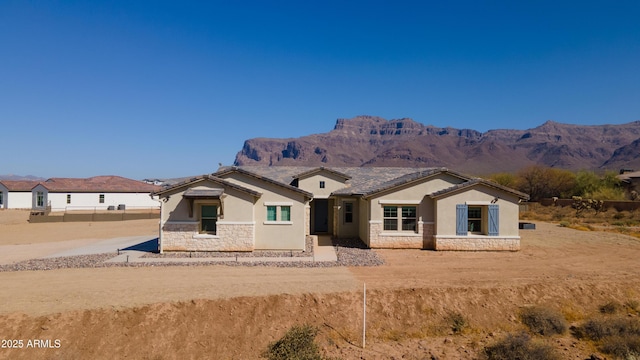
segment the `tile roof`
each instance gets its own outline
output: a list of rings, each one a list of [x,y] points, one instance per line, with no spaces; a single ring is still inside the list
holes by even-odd
[[[31,192],[32,188],[39,184],[41,181],[31,180],[2,180],[0,183],[4,185],[9,191],[22,192]]]
[[[310,170],[293,176],[294,179],[298,179],[310,176],[311,175],[321,172],[327,172],[333,174],[346,180],[352,179],[351,178],[351,176],[342,173],[329,168],[321,167],[317,167]]]
[[[333,167],[324,169],[351,177],[347,182],[345,188],[334,191],[333,195],[355,195],[368,194],[397,186],[410,181],[415,180],[429,173],[434,173],[447,170],[443,168],[419,168],[397,167]],[[256,174],[261,177],[282,183],[291,184],[293,180],[301,174],[313,172],[319,167],[289,166],[242,166],[238,167],[222,167],[217,172],[223,172],[233,168]],[[467,177],[448,171],[448,172],[466,179]]]
[[[51,192],[111,192],[134,193],[149,193],[159,190],[159,186],[148,184],[141,181],[126,178],[118,176],[97,176],[88,178],[51,178],[39,183]]]

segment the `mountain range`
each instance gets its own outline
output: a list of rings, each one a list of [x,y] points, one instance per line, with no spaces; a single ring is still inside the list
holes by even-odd
[[[257,138],[246,140],[241,151],[237,153],[234,164],[238,166],[247,165],[352,166],[384,166],[423,167],[442,166],[465,173],[482,175],[500,172],[513,172],[530,165],[539,165],[572,170],[618,170],[622,168],[640,169],[640,121],[617,125],[574,125],[548,121],[537,127],[525,130],[504,129],[490,130],[485,133],[470,129],[443,128],[430,125],[425,125],[408,118],[388,120],[373,116],[360,116],[350,119],[338,119],[330,132],[286,139],[270,138]]]

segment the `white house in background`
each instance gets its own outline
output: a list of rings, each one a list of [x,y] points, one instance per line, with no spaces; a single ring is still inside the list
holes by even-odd
[[[137,209],[151,209],[159,207],[159,203],[150,197],[150,193],[160,190],[159,186],[152,185],[139,181],[116,176],[98,176],[89,178],[51,178],[45,181],[37,183],[30,191],[30,208],[35,210],[66,211],[80,210]]]
[[[31,180],[0,180],[0,209],[32,209],[32,189],[40,182]]]

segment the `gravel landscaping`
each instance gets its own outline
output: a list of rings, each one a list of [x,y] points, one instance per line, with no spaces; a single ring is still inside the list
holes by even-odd
[[[369,249],[359,240],[341,240],[333,240],[338,260],[334,262],[292,261],[271,261],[267,262],[259,261],[245,261],[239,262],[235,261],[171,262],[162,263],[154,262],[131,262],[105,263],[105,261],[116,257],[118,253],[110,253],[41,259],[34,259],[0,266],[0,272],[17,271],[51,270],[69,268],[131,267],[188,266],[208,266],[212,265],[245,266],[254,267],[259,266],[282,267],[324,267],[347,266],[378,266],[384,263],[374,250]],[[147,253],[137,261],[147,258],[189,258],[244,257],[268,257],[272,258],[285,257],[313,257],[313,245],[307,242],[307,251],[266,251],[222,253],[200,252],[159,254]]]

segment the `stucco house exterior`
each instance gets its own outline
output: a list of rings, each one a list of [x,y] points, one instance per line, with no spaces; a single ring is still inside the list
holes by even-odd
[[[157,191],[162,187],[118,176],[96,176],[88,178],[51,178],[44,181],[10,181],[6,180],[0,181],[0,208],[9,209],[30,209],[36,211],[50,211],[54,212],[79,210],[140,209],[158,209],[159,202],[149,197],[150,193]]]
[[[31,180],[0,180],[0,209],[31,209],[32,205],[32,189],[40,182]]]
[[[193,178],[166,188],[151,195],[161,200],[160,251],[213,251],[304,250],[306,236],[310,234],[327,234],[339,238],[358,238],[371,248],[406,248],[444,250],[498,250],[517,251],[520,247],[518,223],[519,202],[528,199],[528,195],[489,181],[471,177],[443,168],[397,168],[367,167],[339,168],[283,166],[274,167],[248,166],[244,167],[222,167],[216,173]]]

